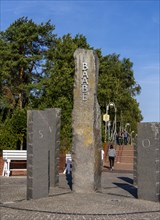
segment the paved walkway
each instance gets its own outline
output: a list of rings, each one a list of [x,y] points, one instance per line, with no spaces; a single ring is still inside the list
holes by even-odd
[[[49,197],[45,198],[26,201],[26,177],[0,177],[0,191],[1,195],[0,200],[0,219],[3,220],[70,220],[160,220],[160,203],[151,202],[137,199],[136,197],[137,191],[133,184],[133,175],[128,173],[102,172],[102,193],[82,194],[74,193],[70,191],[63,174],[60,174],[60,182],[59,187],[51,188]]]

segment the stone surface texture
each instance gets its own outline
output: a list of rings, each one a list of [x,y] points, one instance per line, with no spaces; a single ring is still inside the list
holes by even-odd
[[[35,199],[48,196],[50,186],[56,186],[58,183],[58,166],[59,150],[60,116],[60,109],[48,109],[46,110],[33,110],[27,112],[27,199]]]
[[[156,202],[137,199],[136,194],[137,189],[133,185],[133,175],[126,173],[102,172],[102,193],[73,193],[67,184],[64,174],[60,174],[59,183],[59,187],[51,187],[51,189],[48,197],[32,200],[26,200],[26,177],[0,177],[1,190],[0,203],[0,220],[62,220],[100,220],[160,220],[160,205]]]
[[[48,120],[49,132],[49,136],[47,141],[50,154],[49,155],[50,167],[49,165],[50,174],[50,179],[49,177],[50,184],[48,185],[55,187],[53,186],[57,186],[59,181],[59,157],[60,151],[59,153],[60,147],[60,128],[61,122],[60,117],[61,113],[60,109],[56,108],[52,108],[50,109],[46,109],[45,111],[47,115]]]
[[[81,193],[86,193],[93,192],[97,191],[101,189],[101,150],[102,146],[101,139],[101,119],[100,108],[97,99],[98,72],[99,64],[98,59],[96,55],[93,50],[77,49],[74,54],[75,62],[75,72],[74,95],[74,105],[72,114],[73,120],[72,126],[73,128],[73,150],[72,154],[73,162],[73,191]]]
[[[138,198],[157,202],[160,202],[160,123],[139,123],[138,127],[137,148],[137,174],[138,194]]]
[[[138,148],[137,141],[137,134],[136,137],[135,137],[133,142],[134,150],[133,166],[133,173],[134,185],[137,186],[137,152],[138,154],[137,146]]]

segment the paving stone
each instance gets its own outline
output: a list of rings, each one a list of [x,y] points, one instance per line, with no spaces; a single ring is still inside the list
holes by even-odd
[[[45,219],[54,220],[118,220],[160,220],[160,203],[138,199],[135,197],[137,189],[133,185],[133,174],[127,173],[116,173],[102,172],[102,193],[75,193],[70,191],[65,179],[65,175],[60,174],[59,187],[52,187],[49,194],[49,197],[32,200],[26,200],[26,177],[0,177],[1,191],[1,211],[0,209],[1,216],[1,220],[41,220],[47,220]]]

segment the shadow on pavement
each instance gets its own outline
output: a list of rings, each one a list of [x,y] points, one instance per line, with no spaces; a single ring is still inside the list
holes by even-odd
[[[113,185],[114,184],[118,187],[122,188],[122,189],[127,191],[128,192],[133,196],[136,198],[137,198],[137,188],[132,185],[124,183],[114,183],[113,181]]]
[[[133,179],[132,179],[128,177],[117,177],[120,179],[130,184],[133,184]]]

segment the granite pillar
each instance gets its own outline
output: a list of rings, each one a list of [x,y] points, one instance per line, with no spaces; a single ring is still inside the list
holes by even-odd
[[[58,176],[57,171],[58,173],[57,161],[59,157],[58,152],[59,154],[59,136],[60,114],[60,109],[48,109],[43,111],[37,110],[28,111],[27,114],[27,199],[35,199],[48,196],[50,186],[55,186],[58,182]]]
[[[137,134],[133,141],[134,153],[133,157],[134,155],[133,164],[133,182],[134,186],[137,186],[137,151],[138,153],[137,146]]]
[[[59,162],[60,138],[60,123],[61,125],[60,117],[60,113],[61,113],[60,109],[56,108],[48,109],[45,110],[47,114],[49,129],[49,135],[48,142],[49,152],[50,168],[49,172],[50,178],[49,177],[50,184],[48,184],[52,187],[54,187],[58,185],[59,181]]]
[[[151,201],[160,202],[160,123],[139,123],[138,127],[137,148],[137,172],[138,192],[138,198]]]
[[[97,191],[101,189],[101,151],[102,147],[101,138],[101,117],[100,108],[97,99],[98,72],[99,65],[97,56],[93,50],[77,49],[74,54],[75,62],[75,72],[74,95],[74,103],[72,115],[73,123],[72,121],[73,135],[73,150],[72,154],[73,164],[73,191],[83,193],[88,193]]]

